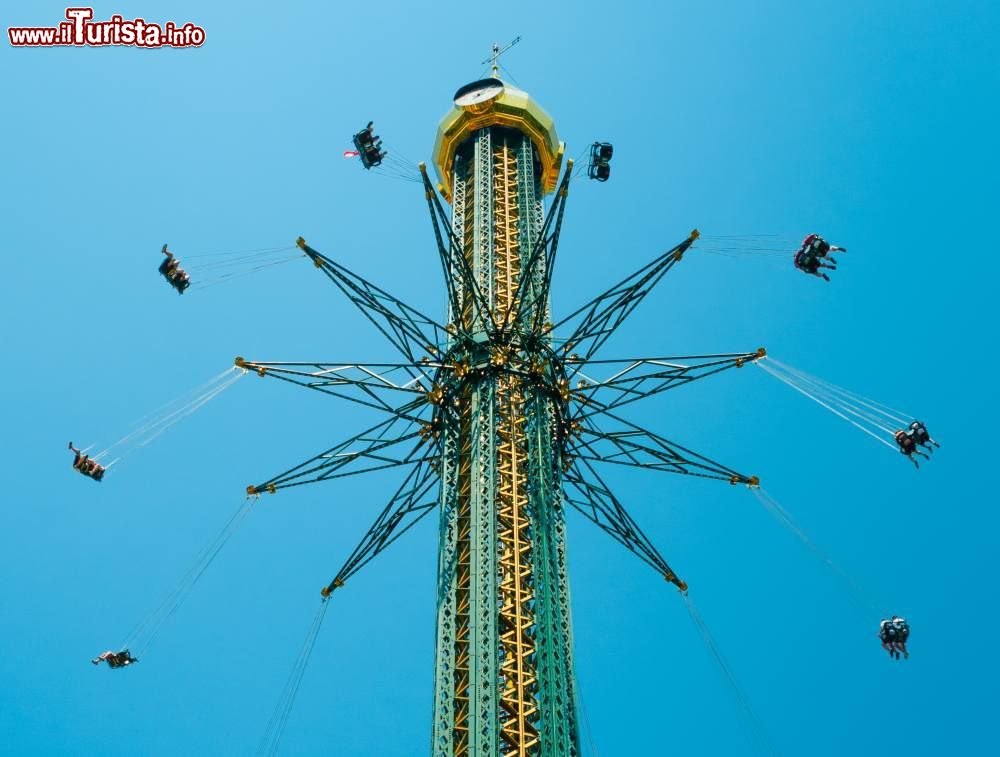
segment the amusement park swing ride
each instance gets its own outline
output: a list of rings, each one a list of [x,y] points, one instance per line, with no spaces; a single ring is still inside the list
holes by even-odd
[[[250,372],[365,406],[381,416],[378,423],[247,489],[248,498],[175,589],[129,636],[122,648],[93,661],[139,658],[261,495],[373,471],[399,469],[401,482],[343,564],[321,591],[319,609],[263,739],[262,752],[276,751],[331,596],[424,517],[438,511],[439,532],[432,754],[437,755],[578,755],[582,753],[571,631],[565,516],[572,509],[636,556],[687,597],[687,587],[601,476],[601,467],[615,465],[704,478],[753,489],[778,518],[804,538],[783,508],[760,490],[760,480],[705,456],[629,419],[627,405],[755,363],[887,445],[906,415],[769,358],[763,348],[723,354],[606,358],[600,351],[641,302],[702,242],[698,230],[568,314],[553,313],[549,295],[574,168],[549,116],[527,93],[498,77],[495,45],[492,75],[460,88],[438,129],[432,160],[440,181],[435,186],[422,162],[417,176],[425,199],[447,296],[446,318],[428,316],[298,238],[294,258],[305,257],[394,347],[399,357],[392,363],[271,362],[238,357],[234,367],[129,436],[133,441],[159,434]],[[382,149],[370,123],[353,138],[363,167],[384,170],[400,159]],[[609,179],[612,145],[595,142],[586,175],[601,182]],[[165,244],[161,272],[180,294],[192,281]],[[288,248],[273,248],[244,258],[254,269],[290,260]],[[693,607],[692,616],[721,665],[726,665]],[[740,245],[731,238],[714,244],[722,252]]]

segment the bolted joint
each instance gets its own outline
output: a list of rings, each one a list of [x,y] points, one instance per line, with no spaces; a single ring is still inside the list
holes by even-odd
[[[239,368],[246,369],[246,362],[243,357],[237,356],[234,360],[234,365]]]
[[[505,365],[509,362],[509,351],[506,349],[498,348],[491,353],[490,362],[494,367],[501,367]]]
[[[321,595],[325,599],[331,595],[333,591],[344,586],[344,581],[338,577],[329,585],[321,589]]]
[[[569,402],[570,398],[569,379],[559,379],[556,384],[558,393],[563,402]]]
[[[756,359],[761,359],[766,357],[767,355],[766,349],[764,347],[760,347],[756,352]]]
[[[438,424],[434,422],[430,422],[420,421],[421,426],[419,430],[419,434],[423,440],[427,441],[431,439],[435,439],[440,437],[440,430]]]

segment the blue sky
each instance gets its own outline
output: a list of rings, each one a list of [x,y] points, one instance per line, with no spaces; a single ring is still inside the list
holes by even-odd
[[[551,112],[572,156],[596,138],[615,143],[612,181],[575,184],[564,225],[552,307],[563,313],[698,228],[707,234],[820,232],[850,248],[830,285],[795,273],[788,260],[688,255],[602,351],[605,357],[739,351],[764,346],[783,361],[923,417],[945,447],[920,470],[754,368],[655,398],[632,418],[739,470],[756,474],[816,541],[889,612],[907,614],[913,625],[910,662],[891,664],[873,638],[879,617],[860,611],[842,581],[770,517],[746,490],[664,474],[610,470],[606,479],[682,577],[781,755],[947,754],[988,745],[997,666],[974,631],[998,623],[992,574],[998,525],[989,441],[976,434],[996,426],[993,303],[998,71],[992,49],[1000,10],[988,2],[535,4],[380,3],[369,22],[358,7],[313,3],[123,3],[96,6],[96,15],[196,22],[208,35],[200,50],[0,49],[0,197],[7,288],[0,302],[6,334],[0,386],[7,472],[0,508],[0,745],[11,754],[245,754],[255,747],[317,606],[318,596],[394,488],[390,475],[306,487],[263,499],[137,668],[113,673],[87,663],[149,611],[239,504],[244,489],[376,421],[362,409],[251,376],[127,461],[98,486],[72,473],[65,443],[116,439],[140,416],[227,368],[236,354],[263,360],[388,361],[392,348],[304,261],[178,298],[155,273],[164,241],[183,254],[290,244],[297,236],[429,313],[443,313],[444,297],[422,194],[417,185],[367,174],[341,157],[351,133],[373,117],[391,150],[428,160],[436,126],[457,87],[478,76],[492,40],[524,39],[504,60],[511,76]],[[584,738],[586,755],[752,754],[738,710],[675,592],[631,555],[571,513],[570,556],[577,669],[593,740]],[[283,742],[284,754],[413,755],[428,749],[433,672],[435,525],[430,518],[335,594]],[[3,26],[56,24],[65,6],[35,1],[5,6]]]

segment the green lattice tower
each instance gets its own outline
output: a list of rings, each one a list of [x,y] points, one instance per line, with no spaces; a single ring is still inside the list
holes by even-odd
[[[550,360],[550,339],[542,336],[549,303],[537,301],[545,276],[543,255],[531,256],[543,226],[543,193],[553,190],[564,152],[551,120],[526,94],[493,78],[459,89],[455,107],[442,122],[435,151],[441,191],[452,205],[451,273],[456,294],[448,314],[452,333],[447,360],[457,367],[447,385],[438,387],[440,406],[448,408],[453,420],[445,425],[441,464],[439,565],[433,755],[578,755],[579,747],[564,516],[561,498],[560,415],[566,387],[557,362]]]

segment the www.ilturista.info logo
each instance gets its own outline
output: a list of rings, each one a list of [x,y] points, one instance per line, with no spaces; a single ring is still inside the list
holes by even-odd
[[[131,46],[148,48],[171,47],[197,47],[204,43],[206,35],[204,29],[191,23],[180,25],[168,21],[162,25],[145,21],[142,17],[127,21],[121,15],[112,15],[110,21],[94,22],[94,10],[88,7],[69,7],[65,12],[66,21],[51,27],[8,27],[8,33],[11,46],[30,47],[75,46]]]

